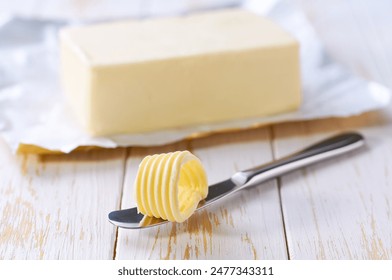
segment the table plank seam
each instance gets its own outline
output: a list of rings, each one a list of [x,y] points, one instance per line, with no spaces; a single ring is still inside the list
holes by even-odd
[[[131,148],[126,148],[125,150],[123,163],[122,170],[122,176],[121,183],[120,183],[122,187],[119,196],[118,209],[121,209],[125,185],[126,168],[128,159],[128,157],[130,154]],[[118,237],[119,229],[120,228],[116,227],[115,240],[114,238],[113,250],[112,259],[114,260],[116,259],[116,255],[118,243]]]
[[[282,183],[280,178],[279,176],[276,180],[278,191],[279,203],[281,215],[282,224],[286,250],[287,258],[289,260],[291,259],[290,254],[289,246],[286,228],[286,223],[284,214],[283,210],[283,206],[281,192],[281,187]],[[269,128],[270,139],[271,151],[273,159],[273,160],[277,160],[275,143],[275,139],[276,137],[274,129],[274,125],[270,125]]]

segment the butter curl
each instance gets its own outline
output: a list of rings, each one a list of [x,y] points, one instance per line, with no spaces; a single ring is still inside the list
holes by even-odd
[[[160,218],[174,222],[182,222],[189,218],[196,209],[200,201],[207,197],[208,191],[207,176],[200,160],[194,155],[188,151],[178,151],[173,153],[159,154],[145,157],[140,164],[135,181],[134,189],[137,206],[139,212],[145,215]]]

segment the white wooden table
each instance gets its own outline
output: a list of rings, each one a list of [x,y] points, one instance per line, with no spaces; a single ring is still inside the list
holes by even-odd
[[[93,151],[68,155],[25,156],[12,154],[4,142],[0,139],[0,259],[392,259],[392,107],[384,110],[346,119],[333,119],[277,125],[234,133],[225,133],[157,148],[135,148]],[[243,191],[214,206],[196,214],[182,224],[170,224],[141,231],[117,229],[108,222],[107,213],[112,210],[136,205],[132,199],[132,186],[138,164],[145,155],[176,150],[188,149],[200,157],[206,168],[210,183],[225,179],[236,171],[279,158],[325,137],[347,130],[361,131],[367,139],[367,148],[301,170],[263,184],[256,188]],[[361,46],[365,59],[356,67],[359,71],[392,87],[392,69],[386,59],[382,63],[374,56],[383,51],[391,55],[386,46],[369,44]]]
[[[384,111],[347,119],[335,119],[279,125],[235,133],[219,134],[196,140],[183,142],[159,148],[135,148],[82,152],[69,155],[23,156],[12,155],[4,143],[0,141],[0,259],[279,259],[388,259],[392,257],[392,117]],[[357,130],[363,133],[367,139],[367,147],[359,151],[309,167],[234,195],[221,203],[198,213],[182,224],[171,223],[142,231],[117,229],[108,222],[107,215],[111,210],[135,205],[131,195],[133,181],[138,164],[144,155],[183,149],[189,149],[202,159],[211,183],[227,178],[235,171],[253,166],[285,155],[324,137],[346,130]]]

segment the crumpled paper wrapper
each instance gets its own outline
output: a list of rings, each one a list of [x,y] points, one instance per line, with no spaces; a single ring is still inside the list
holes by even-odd
[[[89,137],[74,120],[64,100],[59,80],[58,65],[57,33],[60,28],[71,23],[67,21],[24,19],[16,17],[1,18],[0,27],[0,132],[13,151],[47,153],[52,151],[67,153],[79,147],[95,147],[112,148],[122,146],[148,146],[164,144],[219,131],[242,129],[276,123],[332,117],[346,117],[385,107],[390,102],[391,94],[388,89],[374,82],[367,81],[351,74],[333,60],[324,49],[311,25],[298,7],[290,1],[268,1],[269,5],[258,6],[261,1],[251,1],[244,4],[244,8],[268,17],[282,26],[300,40],[303,94],[303,104],[298,111],[280,115],[189,127],[141,134],[118,135],[110,137]]]

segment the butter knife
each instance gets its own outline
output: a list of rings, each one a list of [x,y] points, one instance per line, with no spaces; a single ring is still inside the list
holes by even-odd
[[[272,162],[254,167],[246,170],[235,173],[232,177],[224,181],[211,185],[209,188],[208,196],[201,202],[200,202],[196,211],[204,208],[222,199],[227,196],[245,188],[277,177],[284,174],[309,165],[330,158],[343,154],[358,148],[364,145],[364,140],[363,136],[357,133],[352,132],[338,135],[317,143],[300,151]],[[145,216],[139,213],[136,207],[132,208],[110,212],[108,216],[110,222],[114,225],[122,228],[133,229],[137,229],[146,228],[163,224],[169,222],[162,219]]]

